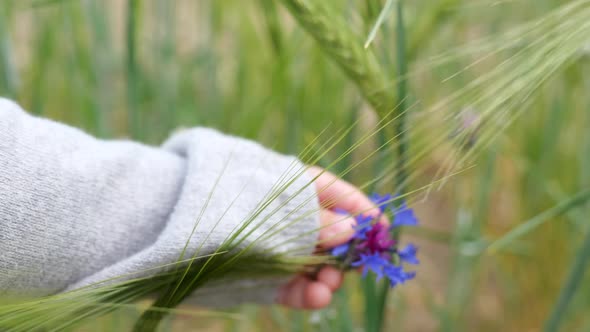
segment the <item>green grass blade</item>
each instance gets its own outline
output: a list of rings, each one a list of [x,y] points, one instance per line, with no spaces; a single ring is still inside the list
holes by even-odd
[[[568,305],[581,285],[590,260],[590,231],[587,231],[585,238],[575,258],[570,270],[566,281],[561,290],[555,305],[549,318],[546,323],[544,330],[546,332],[557,332],[566,312]]]
[[[368,48],[376,36],[377,33],[380,27],[381,27],[385,20],[387,15],[389,14],[392,9],[393,4],[395,0],[387,0],[381,11],[378,16],[377,20],[371,30],[364,45],[365,48]]]
[[[493,254],[503,249],[514,241],[531,232],[544,223],[568,211],[569,210],[587,202],[590,198],[590,190],[588,189],[582,191],[575,195],[567,199],[562,201],[552,208],[542,213],[537,216],[526,221],[509,232],[505,235],[491,243],[486,249],[488,253]]]
[[[127,0],[126,25],[126,58],[127,92],[128,122],[129,133],[132,138],[140,138],[142,132],[141,128],[139,112],[139,83],[137,57],[137,36],[139,9],[139,0]]]
[[[284,45],[283,39],[283,35],[280,23],[280,18],[277,12],[276,6],[274,0],[260,0],[261,5],[266,21],[267,29],[272,46],[274,51],[277,56],[279,56],[283,53]]]
[[[111,67],[110,63],[115,56],[112,52],[109,52],[111,43],[111,34],[107,20],[105,9],[94,0],[84,0],[81,4],[84,10],[85,18],[88,22],[89,28],[91,32],[91,51],[94,55],[91,60],[94,79],[91,93],[94,93],[91,98],[96,99],[97,117],[97,134],[102,137],[108,137],[112,136],[112,129],[109,123],[109,116],[112,112],[113,104],[113,94],[109,83],[113,78],[111,74]]]
[[[406,125],[408,114],[408,96],[407,77],[408,67],[406,55],[406,33],[404,24],[403,7],[403,0],[397,1],[396,43],[396,48],[398,72],[399,80],[398,79],[397,90],[398,102],[400,115],[398,121],[394,124],[396,125],[395,132],[398,136],[397,167],[397,176],[396,183],[398,187],[392,192],[397,192],[403,194],[407,191],[407,157],[409,145],[409,140],[407,132]]]
[[[450,332],[463,330],[465,326],[464,322],[469,313],[469,302],[473,296],[472,289],[476,287],[477,268],[482,256],[472,250],[466,250],[468,246],[478,245],[482,236],[481,231],[486,220],[490,202],[490,196],[492,192],[496,156],[495,152],[490,152],[485,159],[483,168],[478,177],[479,183],[475,202],[475,212],[469,213],[464,208],[459,211],[454,231],[453,248],[453,261],[446,293],[445,303],[442,314],[440,330]]]

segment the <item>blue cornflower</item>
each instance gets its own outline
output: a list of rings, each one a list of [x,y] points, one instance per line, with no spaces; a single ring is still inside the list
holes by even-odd
[[[383,268],[389,264],[388,260],[384,259],[380,254],[376,253],[368,255],[361,254],[359,260],[350,264],[354,267],[363,266],[363,271],[362,275],[364,278],[369,270],[373,271],[377,276],[377,280],[383,277]]]
[[[386,209],[391,202],[393,198],[394,197],[390,194],[381,195],[377,193],[374,193],[369,196],[370,200],[378,206],[382,214],[383,213],[384,213]]]
[[[349,242],[344,244],[340,245],[333,248],[331,252],[332,255],[336,257],[344,256],[348,251],[350,246]]]
[[[414,226],[418,224],[417,219],[414,214],[413,209],[408,208],[405,201],[401,203],[400,207],[396,209],[391,209],[394,215],[394,219],[392,227],[403,226]]]
[[[371,216],[359,215],[355,217],[355,219],[357,224],[352,228],[354,228],[356,232],[354,236],[354,238],[359,239],[366,239],[366,234],[372,227],[374,218]]]
[[[339,261],[348,262],[347,257],[357,260],[346,264],[350,267],[362,267],[362,276],[366,277],[369,271],[374,272],[378,281],[385,276],[392,287],[415,277],[416,273],[404,271],[403,264],[420,264],[416,256],[417,247],[410,243],[402,249],[397,248],[397,244],[387,227],[377,221],[375,216],[361,214],[355,216],[354,235],[347,243],[335,247],[331,249],[332,256],[337,257]],[[391,228],[399,226],[416,226],[418,222],[412,209],[408,208],[407,204],[404,200],[399,207],[395,207],[388,203],[398,196],[373,194],[370,199],[379,207],[382,215],[388,208],[392,211],[394,219]],[[334,209],[335,213],[351,216],[350,212],[340,209]],[[394,265],[392,259],[392,254],[399,256],[400,265]]]
[[[398,284],[402,284],[406,281],[415,278],[415,272],[405,272],[401,266],[397,266],[392,264],[389,264],[383,267],[383,273],[388,279],[392,288]]]
[[[398,255],[403,262],[411,264],[419,264],[419,260],[416,258],[417,248],[416,246],[412,244],[408,244],[406,247],[398,251]]]

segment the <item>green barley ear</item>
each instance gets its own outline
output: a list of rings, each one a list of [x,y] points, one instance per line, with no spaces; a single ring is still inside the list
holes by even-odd
[[[503,34],[472,43],[450,51],[433,59],[433,67],[454,59],[462,59],[468,56],[478,59],[467,67],[445,80],[452,80],[486,60],[497,59],[497,64],[464,86],[425,110],[424,116],[441,117],[438,121],[441,128],[453,137],[452,141],[455,147],[443,163],[442,172],[447,172],[471,162],[477,153],[488,147],[519,116],[527,111],[534,95],[543,84],[567,65],[580,58],[581,50],[588,41],[590,34],[590,0],[576,0],[557,8],[543,17],[521,25]]]
[[[436,150],[449,150],[436,179],[462,168],[472,162],[476,154],[488,146],[520,115],[526,110],[532,96],[544,82],[567,64],[583,55],[590,35],[590,0],[578,0],[567,3],[538,19],[523,24],[505,33],[473,42],[445,52],[430,59],[414,64],[422,71],[435,69],[452,62],[470,57],[477,59],[441,83],[441,85],[463,74],[486,60],[495,59],[500,62],[460,89],[439,100],[433,105],[425,105],[408,120],[413,136],[420,136],[425,141],[413,149],[413,154],[407,166],[411,168],[417,162]],[[330,8],[328,3],[308,0],[282,0],[299,24],[318,42],[318,46],[341,68],[358,87],[367,100],[382,117],[397,106],[398,100],[394,90],[398,80],[388,76],[372,50],[363,48],[363,40]],[[412,79],[419,72],[410,70],[404,79]],[[441,6],[450,6],[454,1],[444,1]],[[400,108],[393,115],[403,112]]]
[[[331,11],[326,1],[300,0],[281,0],[299,23],[304,28],[313,36],[322,50],[336,62],[359,88],[366,99],[383,118],[396,107],[396,96],[387,88],[389,80],[381,67],[377,58],[373,51],[363,47],[363,37],[357,35],[342,20],[338,15]]]

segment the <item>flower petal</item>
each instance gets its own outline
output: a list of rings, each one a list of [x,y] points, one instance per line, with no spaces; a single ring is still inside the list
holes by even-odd
[[[350,245],[349,243],[345,243],[345,244],[340,245],[333,248],[331,251],[332,256],[338,257],[343,256],[348,252]]]
[[[387,208],[391,203],[393,196],[390,194],[381,195],[377,193],[372,193],[369,198],[376,205],[377,205],[381,212],[382,213],[384,213]]]
[[[412,244],[408,244],[406,247],[398,251],[398,255],[403,262],[411,264],[419,264],[419,260],[416,258],[417,248],[416,246]]]
[[[414,214],[413,209],[408,208],[406,202],[402,202],[401,206],[396,209],[392,209],[394,216],[394,220],[391,227],[404,226],[414,226],[418,224],[418,221]]]

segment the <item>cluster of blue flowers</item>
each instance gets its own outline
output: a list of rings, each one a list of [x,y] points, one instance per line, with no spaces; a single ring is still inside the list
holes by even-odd
[[[402,202],[397,208],[390,203],[396,198],[389,194],[383,195],[373,194],[370,199],[379,207],[381,215],[377,216],[359,215],[355,217],[356,222],[354,235],[348,243],[332,248],[332,255],[336,257],[342,262],[349,262],[349,267],[362,267],[364,278],[370,270],[376,275],[377,279],[388,278],[391,288],[415,277],[415,272],[404,271],[403,264],[418,264],[420,260],[416,259],[417,247],[410,243],[402,249],[398,249],[397,244],[392,234],[393,229],[400,226],[415,226],[418,222],[412,209],[408,208],[406,203]],[[379,222],[380,216],[390,211],[393,219],[390,227]]]

